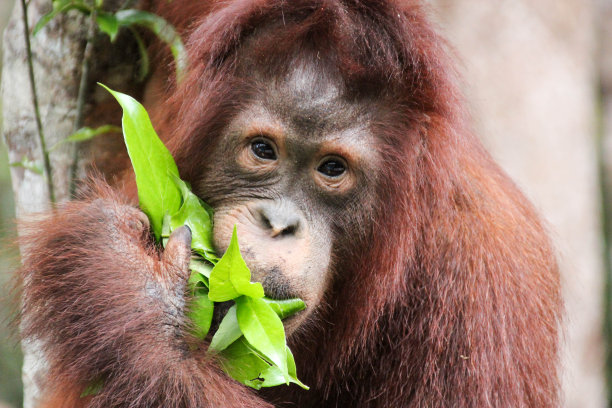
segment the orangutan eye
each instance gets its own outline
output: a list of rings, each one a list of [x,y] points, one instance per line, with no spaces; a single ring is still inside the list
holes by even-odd
[[[334,178],[338,177],[345,173],[346,167],[343,160],[336,158],[330,158],[321,163],[317,169],[317,171],[327,177]]]
[[[260,159],[269,160],[276,160],[277,158],[276,152],[270,143],[266,141],[261,139],[257,139],[251,143],[251,149],[254,155]]]

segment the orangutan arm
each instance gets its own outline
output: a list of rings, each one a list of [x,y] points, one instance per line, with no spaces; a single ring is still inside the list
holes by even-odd
[[[151,241],[146,216],[137,209],[123,203],[103,186],[94,199],[71,203],[43,218],[24,225],[23,307],[23,333],[26,339],[40,339],[50,364],[46,387],[46,406],[139,407],[262,407],[269,406],[248,390],[222,373],[218,365],[187,340],[184,330],[185,287],[189,273],[191,232],[185,227],[175,230],[161,256]],[[82,398],[81,393],[93,384],[100,384],[101,388],[92,396]]]

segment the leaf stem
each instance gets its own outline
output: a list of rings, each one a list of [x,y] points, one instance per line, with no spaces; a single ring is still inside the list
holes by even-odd
[[[23,11],[23,19],[24,35],[26,43],[27,62],[32,95],[32,102],[34,107],[36,123],[46,176],[50,202],[54,205],[56,200],[52,176],[51,165],[49,156],[49,152],[47,148],[44,134],[40,112],[33,65],[33,61],[29,31],[28,16],[28,6],[25,0],[21,0],[21,3]]]
[[[73,127],[73,134],[83,127],[84,122],[85,104],[89,86],[89,74],[91,65],[91,61],[94,53],[94,41],[97,30],[96,29],[97,9],[93,3],[90,15],[89,23],[83,59],[81,67],[81,75],[76,105],[76,115]],[[72,198],[75,195],[78,166],[78,146],[75,145],[72,159],[70,172],[71,176],[70,187],[70,194]]]
[[[136,0],[126,0],[124,4],[121,6],[119,10],[124,10],[133,7],[133,6],[136,2]]]

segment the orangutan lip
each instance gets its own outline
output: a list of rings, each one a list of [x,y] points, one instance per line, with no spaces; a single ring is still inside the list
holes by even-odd
[[[271,300],[276,301],[282,301],[286,300],[299,298],[299,296],[295,294],[285,292],[279,293],[273,290],[269,290],[265,288],[264,289],[264,293],[265,297]]]

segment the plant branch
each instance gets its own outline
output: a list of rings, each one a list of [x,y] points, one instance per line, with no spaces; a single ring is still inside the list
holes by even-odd
[[[24,35],[26,43],[27,62],[28,66],[30,82],[32,94],[32,101],[34,108],[38,135],[43,158],[43,162],[47,180],[47,184],[50,202],[55,205],[55,192],[52,177],[51,164],[43,130],[36,87],[33,64],[28,19],[28,5],[26,4],[26,0],[21,0],[21,3],[23,11],[23,19]]]
[[[89,75],[91,62],[94,52],[94,42],[97,31],[97,8],[92,4],[92,11],[90,14],[86,43],[81,69],[81,75],[77,100],[75,121],[73,128],[73,134],[83,127],[84,122],[86,98],[89,90]],[[70,196],[74,196],[76,188],[76,182],[78,166],[78,147],[75,146],[71,164]]]

